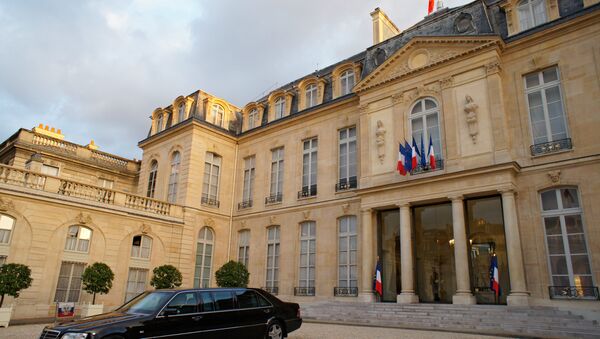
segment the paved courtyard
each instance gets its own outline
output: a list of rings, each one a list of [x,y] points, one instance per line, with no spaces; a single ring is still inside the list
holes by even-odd
[[[326,324],[304,323],[300,329],[290,334],[289,339],[319,339],[323,338],[332,339],[342,338],[365,339],[400,339],[404,338],[419,339],[435,339],[437,338],[452,339],[499,338],[489,336],[471,335],[460,333],[454,333],[431,331],[422,331],[375,327],[350,326]],[[44,325],[18,325],[7,328],[0,328],[0,338],[21,339],[28,339],[37,338]]]

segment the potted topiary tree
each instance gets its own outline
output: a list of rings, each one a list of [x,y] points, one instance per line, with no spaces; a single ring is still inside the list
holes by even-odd
[[[217,285],[220,287],[247,287],[249,280],[249,273],[245,265],[239,262],[231,260],[218,269],[215,274]]]
[[[153,272],[153,276],[149,284],[157,289],[169,289],[173,288],[178,287],[182,284],[182,276],[180,272],[177,268],[172,265],[164,265],[154,268]]]
[[[87,317],[103,313],[103,304],[95,304],[96,294],[107,294],[112,287],[112,282],[114,278],[114,274],[110,267],[104,263],[96,262],[85,269],[82,275],[83,290],[93,295],[92,304],[83,304],[81,310],[81,317]]]
[[[13,296],[16,299],[19,295],[21,290],[25,289],[31,286],[32,279],[31,276],[31,271],[28,266],[15,263],[11,263],[0,266],[0,326],[8,327],[12,313],[12,305],[8,307],[3,307],[5,295]]]

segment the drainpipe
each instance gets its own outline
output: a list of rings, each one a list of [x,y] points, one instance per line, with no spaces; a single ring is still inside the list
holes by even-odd
[[[231,249],[232,234],[233,220],[233,214],[235,203],[235,191],[237,175],[237,161],[239,146],[236,140],[235,147],[234,169],[233,176],[233,183],[231,191],[231,202],[229,218],[229,237],[227,255],[227,261],[230,261],[231,255],[230,249]]]

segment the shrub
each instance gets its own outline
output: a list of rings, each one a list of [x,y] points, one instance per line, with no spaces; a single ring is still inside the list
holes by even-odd
[[[220,287],[247,287],[249,280],[249,273],[245,265],[239,262],[231,260],[218,269],[215,274],[217,285]]]
[[[177,268],[172,265],[163,265],[158,267],[154,268],[153,272],[153,276],[150,283],[152,287],[153,286],[157,289],[168,289],[178,287],[182,284],[182,276],[180,272]]]
[[[112,287],[112,282],[114,278],[114,274],[110,267],[104,263],[97,262],[89,266],[85,269],[82,275],[83,290],[89,293],[93,294],[93,299],[92,304],[95,304],[96,293],[103,294],[107,294]]]
[[[8,295],[17,298],[21,290],[25,289],[31,286],[32,281],[30,268],[25,265],[13,263],[0,266],[0,307],[2,307],[5,295]]]

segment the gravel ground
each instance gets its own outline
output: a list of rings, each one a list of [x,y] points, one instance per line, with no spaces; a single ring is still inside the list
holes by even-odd
[[[419,339],[432,339],[439,338],[448,339],[487,338],[489,339],[498,337],[485,336],[433,331],[422,331],[374,327],[351,326],[341,325],[326,324],[304,323],[300,329],[290,334],[289,339],[322,339],[320,338],[343,339],[349,338],[356,339],[371,339],[375,338],[382,339],[400,339],[404,338]],[[21,339],[27,339],[38,338],[44,325],[17,325],[6,328],[0,328],[0,338]]]

